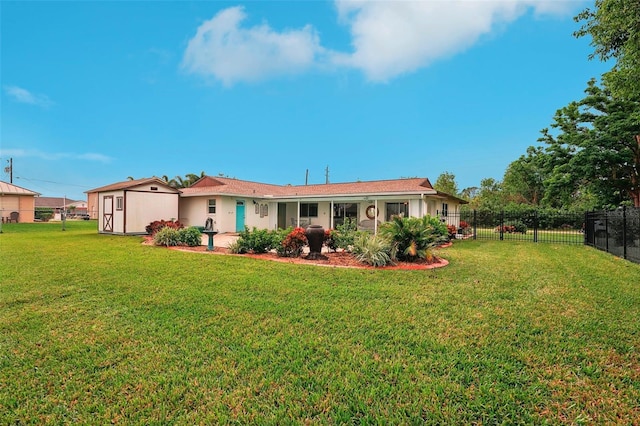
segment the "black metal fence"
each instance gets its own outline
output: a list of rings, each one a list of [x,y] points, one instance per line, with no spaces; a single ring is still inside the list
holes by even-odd
[[[458,238],[523,241],[581,245],[585,244],[640,264],[640,208],[624,207],[613,211],[571,212],[553,210],[511,211],[465,211],[455,214],[449,213],[441,218],[450,228],[450,232]]]
[[[619,209],[610,211],[599,211],[587,212],[585,215],[585,244],[613,254],[636,263],[640,263],[640,208],[635,208],[623,207]]]
[[[585,213],[544,210],[520,211],[515,212],[503,211],[498,212],[492,211],[475,211],[465,211],[455,214],[448,213],[443,219],[448,226],[456,228],[456,238],[463,238],[541,242],[583,245],[584,241],[584,227]]]

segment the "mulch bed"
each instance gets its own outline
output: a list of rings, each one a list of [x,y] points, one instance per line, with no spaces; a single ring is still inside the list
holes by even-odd
[[[189,247],[181,246],[169,247],[169,249],[207,254],[238,256],[248,257],[265,260],[294,264],[302,264],[333,267],[355,268],[362,269],[395,270],[422,270],[443,267],[448,265],[448,260],[435,256],[430,263],[425,260],[421,260],[414,262],[398,262],[394,265],[382,267],[373,267],[357,261],[352,254],[343,251],[333,252],[322,252],[324,258],[320,259],[306,259],[305,255],[298,258],[280,257],[276,253],[272,252],[261,254],[231,254],[227,248],[219,247],[214,247],[214,251],[207,251],[206,246]],[[152,245],[153,243],[150,237],[146,237],[143,244]],[[450,246],[450,243],[441,247],[442,248]]]

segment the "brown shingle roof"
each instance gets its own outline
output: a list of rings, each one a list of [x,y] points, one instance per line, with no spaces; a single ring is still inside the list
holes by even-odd
[[[40,207],[61,208],[64,206],[68,206],[74,203],[82,203],[83,201],[72,200],[68,198],[56,197],[37,197],[35,200],[35,207]]]
[[[350,195],[410,194],[435,194],[436,192],[427,178],[415,178],[357,182],[308,185],[274,185],[220,177],[204,177],[189,188],[182,189],[183,196],[211,195],[221,194],[226,195],[240,195],[260,197],[269,196],[275,196],[284,198],[302,196],[308,197],[315,196]]]

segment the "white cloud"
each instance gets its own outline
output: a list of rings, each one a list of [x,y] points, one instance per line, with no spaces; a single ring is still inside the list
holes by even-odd
[[[353,52],[346,54],[338,54],[335,58],[337,63],[361,69],[371,81],[386,81],[401,74],[411,72],[428,65],[439,59],[461,52],[475,44],[481,36],[489,34],[497,28],[515,20],[532,7],[536,15],[566,13],[568,9],[568,1],[513,0],[469,0],[371,1],[335,0],[340,20],[351,28]]]
[[[311,26],[306,26],[301,29],[278,32],[272,29],[266,24],[245,28],[240,26],[246,17],[243,7],[233,7],[221,11],[210,20],[206,21],[198,28],[195,36],[189,41],[182,63],[183,68],[190,72],[214,77],[227,86],[240,81],[256,81],[269,76],[301,72],[313,66],[318,60],[323,51],[319,44],[318,36]]]
[[[4,86],[5,93],[19,102],[43,107],[48,107],[54,104],[46,95],[38,94],[34,94],[27,90],[17,86]]]
[[[45,160],[51,161],[66,160],[64,159],[93,161],[97,162],[108,163],[112,161],[111,157],[98,153],[79,153],[59,152],[57,153],[47,152],[35,149],[0,149],[0,157],[5,157],[28,158],[26,157],[39,158]]]
[[[455,55],[474,45],[479,39],[514,21],[531,9],[537,15],[567,15],[583,0],[397,0],[335,0],[339,21],[348,27],[351,34],[352,52],[331,51],[322,47],[315,30],[308,25],[301,29],[278,32],[264,24],[248,28],[239,27],[246,16],[243,8],[236,7],[225,9],[199,27],[196,34],[189,42],[183,60],[183,67],[190,72],[213,77],[228,85],[241,81],[255,81],[271,76],[303,71],[319,65],[360,69],[370,81],[383,82],[427,66],[437,60]]]

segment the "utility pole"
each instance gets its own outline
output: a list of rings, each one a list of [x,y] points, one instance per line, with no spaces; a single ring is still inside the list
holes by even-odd
[[[6,161],[9,163],[9,166],[5,167],[4,171],[6,172],[4,173],[9,173],[10,175],[10,182],[12,185],[13,181],[13,171],[12,162],[12,158]]]
[[[325,183],[328,184],[329,182],[329,166],[327,165],[325,169]]]

